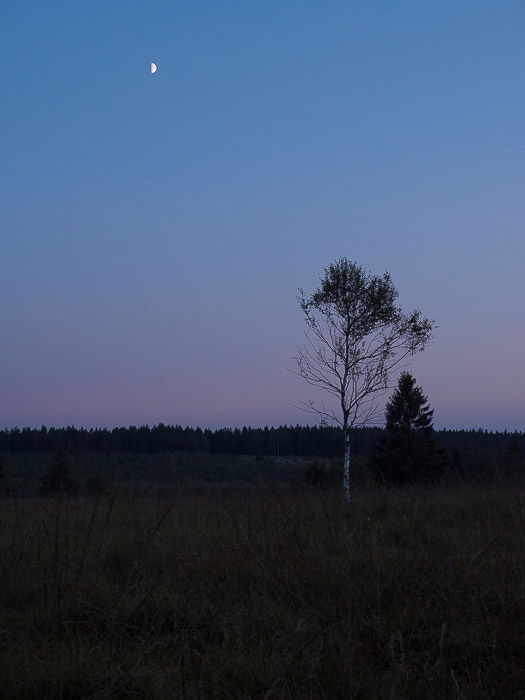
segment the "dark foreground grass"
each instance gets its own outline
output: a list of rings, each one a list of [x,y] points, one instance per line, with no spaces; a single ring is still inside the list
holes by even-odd
[[[525,698],[525,566],[524,562],[525,504],[518,488],[490,488],[384,492],[367,489],[346,508],[336,493],[273,490],[186,492],[134,500],[125,494],[93,500],[6,500],[1,504],[0,671],[2,698],[473,698]]]

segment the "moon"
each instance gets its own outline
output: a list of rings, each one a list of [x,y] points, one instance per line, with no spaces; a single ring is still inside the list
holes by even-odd
[[[155,63],[151,62],[150,65],[150,73],[153,74],[157,71],[157,66]]]

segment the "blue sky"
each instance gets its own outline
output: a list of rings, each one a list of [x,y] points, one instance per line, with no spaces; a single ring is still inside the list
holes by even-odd
[[[157,2],[57,2],[4,2],[0,17],[2,128],[0,243],[2,370],[0,374],[0,425],[106,425],[165,422],[209,426],[306,422],[307,416],[293,406],[311,397],[311,389],[288,371],[296,343],[303,341],[303,323],[296,299],[297,287],[313,290],[325,265],[343,255],[379,274],[389,269],[405,309],[419,308],[439,325],[435,340],[410,366],[434,406],[436,426],[525,429],[525,254],[525,7],[522,2]],[[158,64],[157,74],[149,75],[150,60]]]

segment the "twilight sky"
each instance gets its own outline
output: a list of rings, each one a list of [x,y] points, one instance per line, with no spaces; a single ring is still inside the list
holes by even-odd
[[[409,367],[434,406],[436,427],[525,430],[525,6],[522,0],[386,0],[302,1],[19,0],[3,3],[0,13],[2,122],[0,240],[1,346],[0,427],[52,425],[107,426],[163,422],[211,427],[312,422],[295,404],[317,395],[287,368],[305,326],[296,299],[297,287],[313,292],[325,265],[344,255],[377,274],[389,270],[406,311],[418,307],[439,325],[434,341]],[[157,74],[149,75],[150,60],[158,64]]]

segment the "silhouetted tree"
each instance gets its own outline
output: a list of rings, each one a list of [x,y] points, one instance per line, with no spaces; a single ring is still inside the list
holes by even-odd
[[[445,452],[438,446],[433,427],[433,412],[427,398],[420,387],[416,386],[416,379],[408,372],[403,372],[399,379],[397,388],[386,405],[385,413],[386,423],[386,435],[380,439],[376,456],[370,460],[370,467],[380,481],[401,485],[417,481],[434,482],[440,477],[446,464]]]
[[[78,492],[78,485],[72,475],[70,462],[66,452],[60,449],[56,454],[52,463],[43,477],[40,488],[40,493],[42,496],[53,495],[76,495]]]
[[[305,404],[306,410],[320,416],[322,421],[333,420],[343,428],[344,444],[343,493],[346,500],[350,500],[350,438],[352,427],[368,424],[377,414],[376,393],[388,389],[390,373],[404,358],[422,350],[431,336],[433,325],[431,321],[422,318],[419,309],[405,315],[395,303],[398,294],[387,271],[383,276],[374,276],[353,262],[343,257],[325,268],[320,287],[308,297],[300,289],[298,299],[305,316],[307,345],[299,349],[295,359],[298,369],[297,373],[313,386],[323,390],[335,397],[339,406],[338,411],[317,407],[313,400]]]

